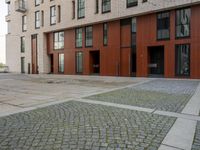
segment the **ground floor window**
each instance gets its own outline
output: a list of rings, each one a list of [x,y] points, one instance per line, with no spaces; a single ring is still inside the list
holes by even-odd
[[[76,52],[76,73],[83,73],[83,52]]]
[[[21,57],[21,73],[25,73],[25,57]]]
[[[175,55],[176,59],[175,57],[176,63],[176,75],[179,76],[189,76],[190,74],[190,45],[188,44],[183,44],[181,45],[176,45],[176,57]]]
[[[59,54],[59,71],[58,69],[59,73],[64,73],[64,54]]]

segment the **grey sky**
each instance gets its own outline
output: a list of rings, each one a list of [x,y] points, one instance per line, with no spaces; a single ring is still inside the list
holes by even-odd
[[[7,6],[5,2],[5,0],[0,0],[0,62],[6,63],[5,62],[5,35],[7,32],[7,23],[5,21],[5,17],[7,14]]]

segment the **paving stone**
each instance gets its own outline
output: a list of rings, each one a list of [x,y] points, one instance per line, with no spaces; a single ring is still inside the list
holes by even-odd
[[[196,129],[195,136],[193,141],[192,150],[200,150],[200,121],[198,121],[197,124]]]
[[[149,146],[158,148],[165,136],[176,119],[175,118],[157,115],[141,112],[104,106],[71,101],[69,102],[31,111],[0,118],[0,147],[7,149],[13,148],[22,150],[27,148],[38,149],[80,149],[97,150],[104,149],[148,149]]]
[[[128,88],[118,90],[106,93],[95,95],[88,97],[85,98],[88,99],[109,102],[121,104],[130,105],[149,108],[167,111],[176,112],[181,112],[190,99],[193,95],[199,83],[198,81],[194,81],[170,80],[158,80],[151,81],[140,85]]]

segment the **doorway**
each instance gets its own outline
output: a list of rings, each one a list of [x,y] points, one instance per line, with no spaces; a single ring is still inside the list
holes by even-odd
[[[90,51],[90,73],[94,75],[99,75],[100,73],[100,51]]]
[[[164,76],[164,46],[157,46],[153,47],[149,47],[148,50],[148,60],[149,58],[148,62],[149,72],[149,76],[157,76],[155,77],[159,76],[157,77],[162,76],[160,77]]]
[[[31,37],[31,43],[32,47],[31,45],[32,49],[32,74],[38,74],[39,73],[38,68],[38,59],[37,46],[38,46],[37,43],[37,34],[33,35]]]

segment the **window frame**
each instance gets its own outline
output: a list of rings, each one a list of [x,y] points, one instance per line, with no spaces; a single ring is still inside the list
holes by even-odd
[[[25,53],[25,36],[21,36],[20,39],[20,49],[21,53]]]
[[[77,0],[77,17],[78,19],[82,19],[85,18],[85,0],[81,0]],[[80,13],[80,11],[81,13],[83,9],[84,14],[80,16],[79,17]],[[82,1],[84,2],[84,3],[83,7],[79,7],[82,6],[82,4],[81,6]]]
[[[86,26],[85,29],[85,47],[89,48],[87,47],[93,47],[93,26],[92,25],[90,26]],[[90,39],[92,40],[92,44],[91,45],[87,45],[87,36],[88,38],[87,32],[87,28],[92,28],[91,34],[91,38]],[[90,37],[90,36],[89,35],[89,37]]]
[[[138,6],[138,0],[135,1],[137,2],[131,2],[130,4],[129,0],[126,0],[127,5],[125,6],[128,8]]]
[[[102,14],[111,12],[111,0],[107,0],[102,0]],[[109,10],[105,10],[104,12],[104,3],[106,3],[108,1],[110,2],[110,9]]]
[[[95,0],[95,14],[98,14],[99,12],[99,0]]]
[[[22,32],[26,32],[27,30],[27,17],[28,16],[24,15],[22,17]]]
[[[64,53],[58,53],[58,73],[63,74],[64,74],[65,70],[65,57]],[[60,57],[62,54],[63,57],[63,70],[61,70],[61,68],[62,66],[59,65],[62,65],[61,61]]]
[[[106,46],[108,45],[108,23],[106,22],[107,23],[103,23],[103,45]],[[105,39],[106,37],[106,41],[105,43]],[[106,24],[106,29],[105,27]]]
[[[76,72],[76,74],[83,74],[84,68],[84,56],[83,51],[76,51],[75,54],[75,62],[76,60],[75,64],[76,68],[75,66]],[[79,70],[78,63],[79,65],[78,60],[78,55],[76,54],[78,54],[81,53],[82,55],[82,63],[81,61],[82,66],[82,70],[80,72]]]
[[[65,32],[63,31],[57,31],[59,32],[54,32],[53,35],[53,49],[54,51],[59,50],[64,50],[65,42],[64,43],[65,39]],[[63,47],[60,48],[58,45],[58,48],[56,48],[55,43],[60,43],[63,42]],[[64,37],[63,35],[63,41],[60,41],[59,38],[61,33],[63,33]],[[55,41],[55,36],[59,36],[57,37],[58,39],[58,41]]]
[[[192,11],[191,7],[185,7],[183,8],[177,9],[175,12],[175,38],[177,39],[181,39],[190,38],[191,36],[191,17]],[[180,36],[182,37],[177,36],[177,25],[178,27],[177,18],[178,20],[177,16],[177,12],[183,10],[187,10],[185,9],[190,9],[190,16],[189,21],[190,21],[188,25],[189,25],[189,35],[187,36]]]
[[[40,5],[41,3],[41,1],[39,0],[35,0],[35,7]]]
[[[157,40],[157,41],[168,40],[170,40],[170,36],[171,34],[170,33],[171,29],[170,28],[170,24],[171,12],[169,11],[163,11],[165,12],[161,12],[157,13],[157,19],[156,30],[157,34],[156,32],[157,38],[156,36]],[[169,37],[163,38],[158,38],[158,30],[159,32],[158,25],[158,15],[161,14],[165,14],[163,13],[168,13],[169,15],[169,27],[168,32],[169,30]]]
[[[189,78],[191,74],[191,45],[188,43],[185,43],[181,44],[176,44],[175,47],[175,76],[178,77],[184,77]],[[188,66],[189,64],[189,74],[188,75],[180,74],[179,74],[177,70],[178,70],[177,67],[177,63],[178,59],[177,61],[178,49],[179,51],[178,46],[188,46],[189,48],[189,52],[188,56],[189,60],[188,59],[189,63]]]
[[[56,5],[54,5],[50,7],[50,25],[55,25],[56,23]],[[54,7],[55,15],[53,17],[52,13],[52,10]],[[55,16],[55,22],[53,24],[52,21],[53,19],[51,18],[54,18]]]
[[[40,28],[41,20],[40,15],[40,11],[36,11],[35,14],[35,29],[39,29]],[[39,25],[37,27],[37,23],[39,22]],[[37,17],[38,14],[38,19]]]
[[[83,46],[83,29],[81,26],[80,28],[76,28],[75,31],[75,48],[82,48]],[[81,46],[77,45],[77,43],[80,43],[76,41],[79,40],[80,40],[77,35],[78,35],[79,32],[76,31],[80,31],[81,29]]]

